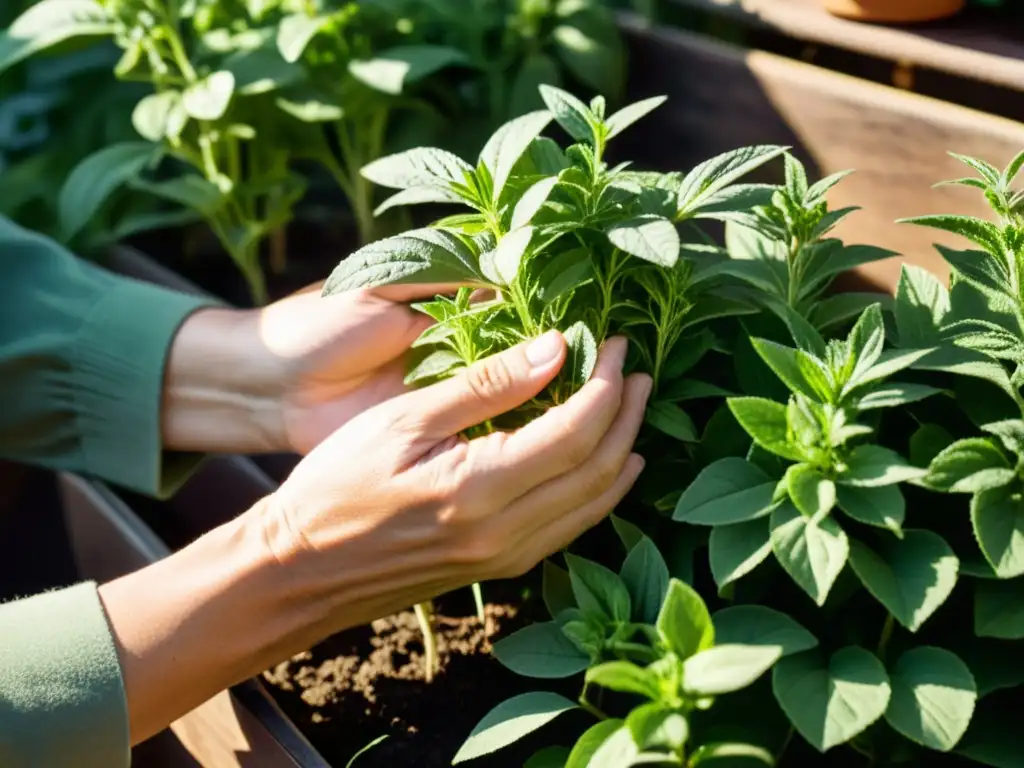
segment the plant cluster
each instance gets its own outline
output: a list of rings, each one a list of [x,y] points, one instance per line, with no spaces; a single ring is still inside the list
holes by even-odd
[[[309,185],[298,164],[312,164],[331,177],[350,205],[361,243],[380,237],[371,186],[358,170],[384,153],[387,143],[416,144],[463,114],[485,114],[489,128],[508,116],[506,106],[526,109],[521,94],[565,73],[586,85],[617,89],[623,70],[619,36],[604,8],[587,0],[553,4],[526,0],[487,3],[477,11],[476,3],[381,0],[361,3],[320,0],[43,0],[28,7],[0,36],[0,73],[44,50],[82,38],[105,37],[121,51],[112,69],[135,101],[130,120],[139,137],[106,145],[85,157],[68,176],[56,202],[56,235],[67,243],[102,245],[151,229],[205,222],[241,271],[257,304],[267,299],[260,252],[269,240],[271,266],[279,272],[285,265],[284,231]],[[150,203],[128,208],[104,221],[118,190],[126,186],[150,196]],[[481,112],[482,95],[492,104]]]
[[[689,766],[726,758],[782,764],[837,750],[853,765],[912,763],[953,751],[964,763],[1017,766],[1013,725],[997,716],[1024,680],[1004,641],[1024,638],[1022,600],[1012,581],[1024,575],[1024,417],[1024,193],[1014,190],[1024,152],[1005,171],[962,157],[979,175],[955,182],[981,190],[998,221],[938,215],[912,221],[968,237],[976,250],[939,249],[952,268],[951,289],[920,268],[904,266],[896,297],[828,291],[835,276],[894,252],[840,241],[832,228],[855,209],[830,209],[826,194],[846,173],[811,183],[802,164],[782,147],[752,147],[714,158],[685,173],[651,173],[605,162],[609,139],[662,103],[652,98],[607,115],[600,97],[587,105],[559,89],[543,86],[544,109],[507,123],[488,141],[474,166],[440,150],[418,148],[381,159],[362,170],[368,179],[398,191],[388,204],[449,201],[471,209],[366,247],[339,264],[324,294],[396,282],[463,283],[466,289],[418,306],[437,322],[422,335],[408,381],[427,383],[553,327],[564,332],[571,350],[564,374],[533,402],[477,430],[512,428],[567,397],[587,379],[602,340],[615,333],[631,337],[631,368],[651,373],[656,383],[638,447],[649,460],[642,482],[611,519],[626,557],[605,550],[601,563],[567,552],[544,563],[542,594],[551,618],[496,642],[496,659],[515,673],[542,681],[580,678],[577,700],[546,689],[516,696],[487,713],[456,756],[456,763],[490,754],[573,709],[596,719],[573,746],[543,748],[527,765],[575,768],[648,764]],[[743,175],[782,156],[784,180],[778,184],[745,183]],[[553,119],[574,142],[564,148],[544,134]],[[708,220],[725,222],[724,247],[702,231]]]

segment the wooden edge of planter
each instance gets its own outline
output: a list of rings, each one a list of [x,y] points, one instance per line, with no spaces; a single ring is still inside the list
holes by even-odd
[[[326,768],[327,764],[284,714],[255,679],[250,679],[228,691],[224,691],[169,726],[184,751],[178,764],[188,765],[184,753],[206,768]],[[111,490],[101,483],[70,474],[59,474],[59,481],[66,523],[76,563],[82,578],[99,581],[107,581],[146,566],[171,554],[167,546]]]
[[[996,165],[1005,164],[1024,147],[1024,124],[760,51],[747,49],[685,31],[652,25],[635,14],[624,12],[616,16],[630,46],[630,98],[665,95],[670,99],[649,118],[618,138],[623,156],[649,167],[659,157],[663,167],[688,169],[712,156],[746,145],[772,143],[790,146],[816,177],[854,168],[855,172],[832,190],[829,197],[832,207],[861,206],[861,210],[841,222],[835,235],[849,242],[885,246],[905,256],[868,265],[859,274],[878,288],[891,292],[898,280],[902,261],[925,267],[945,280],[949,269],[932,245],[936,243],[963,248],[965,243],[957,236],[894,222],[898,219],[929,214],[953,213],[990,218],[991,212],[977,191],[949,186],[933,187],[939,181],[962,177],[968,169],[947,154],[951,151],[981,157]]]

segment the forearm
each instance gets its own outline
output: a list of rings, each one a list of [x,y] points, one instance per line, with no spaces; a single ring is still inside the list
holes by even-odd
[[[323,638],[320,631],[326,611],[320,599],[311,599],[297,582],[299,576],[282,570],[265,545],[258,521],[260,507],[215,530],[165,560],[101,586],[99,592],[117,647],[126,693],[132,744],[139,743],[224,689],[254,675]]]
[[[232,453],[260,453],[284,450],[281,422],[280,392],[283,366],[259,339],[258,316],[254,312],[210,307],[188,318],[176,335],[169,354],[163,394],[161,426],[165,447],[172,450]]]

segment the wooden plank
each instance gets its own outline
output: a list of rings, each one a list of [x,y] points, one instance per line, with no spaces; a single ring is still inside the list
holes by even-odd
[[[727,17],[755,27],[766,28],[800,40],[832,46],[913,66],[920,66],[982,82],[1024,91],[1024,30],[1019,22],[1004,19],[1000,24],[980,10],[969,10],[950,20],[919,26],[902,26],[876,25],[835,17],[827,12],[818,0],[672,0],[679,5]]]
[[[746,50],[681,31],[648,26],[636,16],[625,14],[619,18],[631,48],[630,98],[667,94],[670,100],[648,118],[616,139],[615,159],[633,159],[640,166],[662,170],[685,170],[713,155],[745,145],[768,143],[791,145],[814,178],[851,168],[857,171],[834,188],[829,198],[832,207],[862,206],[836,230],[847,242],[879,245],[898,251],[911,263],[925,266],[945,278],[948,270],[931,245],[935,242],[965,247],[965,240],[915,226],[894,224],[897,218],[936,213],[958,213],[988,217],[989,211],[977,191],[954,187],[933,188],[934,182],[964,176],[965,167],[947,155],[948,150],[981,157],[1001,167],[1024,147],[1024,125],[762,52]],[[899,277],[899,260],[890,260],[867,267],[863,273],[881,287],[891,287]],[[776,181],[781,170],[777,164],[765,172]]]

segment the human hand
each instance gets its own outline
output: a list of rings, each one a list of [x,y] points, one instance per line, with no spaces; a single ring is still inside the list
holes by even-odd
[[[265,538],[290,579],[310,579],[304,593],[328,602],[322,634],[357,625],[470,583],[521,574],[601,520],[621,500],[642,470],[643,460],[631,451],[643,417],[652,382],[647,375],[622,376],[627,342],[619,337],[605,343],[592,378],[575,396],[513,433],[496,433],[469,441],[457,436],[461,431],[515,408],[539,393],[561,368],[567,350],[562,335],[552,332],[476,364],[452,379],[392,399],[350,420],[309,454],[265,506]]]
[[[354,416],[404,391],[404,356],[415,339],[433,321],[412,309],[406,302],[435,295],[452,286],[416,285],[353,291],[324,300],[315,286],[259,310],[204,309],[188,319],[177,335],[169,359],[164,408],[164,441],[168,448],[245,453],[292,451],[304,454]]]
[[[140,742],[216,693],[345,628],[363,624],[469,583],[521,574],[601,520],[624,496],[642,469],[643,461],[631,451],[644,414],[652,380],[641,374],[622,379],[626,340],[610,339],[603,347],[592,379],[574,396],[513,433],[498,433],[468,441],[456,436],[465,429],[516,407],[540,392],[559,371],[567,353],[562,335],[553,332],[476,364],[452,379],[393,398],[352,418],[307,455],[283,486],[248,512],[210,532],[182,550],[146,568],[103,585],[100,594],[122,666],[133,743]]]

